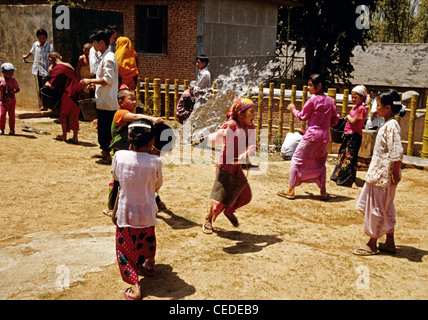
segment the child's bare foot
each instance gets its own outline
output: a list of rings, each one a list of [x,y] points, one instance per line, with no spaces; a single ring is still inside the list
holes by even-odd
[[[358,189],[358,187],[356,183],[354,182],[352,185],[353,190],[354,189]]]

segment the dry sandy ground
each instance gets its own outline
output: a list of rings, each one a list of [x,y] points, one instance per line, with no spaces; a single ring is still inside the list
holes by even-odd
[[[160,195],[169,210],[158,214],[156,267],[157,275],[152,278],[140,278],[144,300],[173,299],[251,299],[428,299],[428,250],[427,221],[428,171],[411,168],[404,169],[402,182],[398,186],[395,202],[397,210],[396,241],[399,253],[365,257],[354,256],[351,250],[367,242],[367,237],[363,233],[363,216],[354,209],[360,190],[340,187],[329,181],[326,186],[334,198],[328,203],[320,201],[316,184],[305,184],[297,188],[297,200],[288,200],[277,196],[276,192],[287,185],[290,163],[275,156],[269,158],[267,172],[250,171],[249,179],[253,194],[253,202],[236,212],[241,225],[235,229],[223,215],[215,223],[216,232],[211,235],[202,234],[201,223],[210,205],[209,195],[214,177],[214,165],[210,163],[179,164],[167,160],[163,166],[164,182]],[[0,184],[0,299],[123,299],[123,291],[130,286],[122,281],[115,259],[114,226],[102,212],[106,205],[111,167],[98,164],[89,156],[98,151],[96,134],[91,123],[81,121],[80,146],[53,140],[61,128],[50,119],[17,120],[17,136],[0,136],[1,179]],[[49,135],[21,132],[20,125],[28,125],[53,133]],[[365,171],[358,173],[360,187],[364,182]],[[330,175],[334,163],[329,161],[327,169]]]

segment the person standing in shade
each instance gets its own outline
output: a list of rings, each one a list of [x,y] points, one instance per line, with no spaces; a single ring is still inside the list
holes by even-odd
[[[39,98],[39,107],[41,111],[46,110],[43,106],[40,97],[40,90],[44,85],[49,80],[50,76],[48,69],[50,64],[49,63],[48,54],[54,50],[53,46],[47,41],[48,35],[47,31],[43,29],[36,30],[36,36],[38,40],[34,42],[31,49],[27,54],[22,56],[24,61],[33,54],[34,58],[32,69],[32,74],[37,77],[37,94]]]
[[[90,37],[94,49],[101,54],[99,64],[96,73],[96,79],[83,79],[80,81],[82,85],[87,86],[96,85],[95,95],[98,120],[97,126],[98,134],[98,141],[102,152],[92,155],[92,158],[100,158],[96,163],[105,164],[111,164],[110,144],[112,139],[111,128],[115,112],[120,108],[117,100],[118,84],[118,64],[116,56],[109,47],[111,32],[109,29],[98,29]]]

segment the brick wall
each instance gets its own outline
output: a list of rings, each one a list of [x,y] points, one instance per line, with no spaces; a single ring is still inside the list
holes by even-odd
[[[137,22],[136,9],[137,5],[168,5],[168,32],[167,55],[139,54],[139,71],[141,79],[147,78],[152,79],[156,77],[161,79],[162,83],[166,79],[173,81],[178,78],[182,84],[184,79],[194,80],[196,76],[196,68],[195,59],[196,55],[197,29],[197,18],[198,0],[188,0],[184,1],[168,0],[151,0],[147,1],[131,0],[89,0],[84,3],[80,0],[74,0],[73,2],[81,4],[86,8],[91,9],[118,11],[123,12],[124,29],[122,34],[118,34],[130,38],[135,48]],[[47,0],[26,0],[21,4],[46,4]],[[0,0],[0,4],[16,4],[16,2],[8,0]]]
[[[115,0],[111,1],[92,0],[87,2],[86,8],[106,10],[122,11],[124,16],[124,26],[123,35],[131,39],[132,43],[135,44],[137,23],[136,8],[137,5],[168,5],[168,32],[167,55],[143,54],[139,54],[139,65],[140,79],[148,78],[152,80],[155,77],[160,78],[163,83],[166,78],[172,81],[179,78],[181,84],[183,79],[194,80],[196,67],[195,65],[197,30],[197,12],[198,0],[178,1],[133,1],[129,0],[119,1]]]

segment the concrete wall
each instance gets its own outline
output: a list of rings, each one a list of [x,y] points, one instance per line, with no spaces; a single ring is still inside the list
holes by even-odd
[[[34,109],[38,109],[38,103],[36,91],[36,78],[31,74],[32,63],[23,63],[22,56],[28,53],[32,45],[37,39],[35,34],[38,29],[42,28],[48,31],[48,41],[54,45],[52,36],[53,32],[52,9],[50,5],[28,5],[24,6],[16,5],[0,5],[0,38],[2,42],[0,49],[0,63],[7,62],[11,62],[17,69],[14,75],[20,86],[21,92],[17,94],[17,107],[28,107]],[[31,56],[27,61],[32,61],[34,56]]]
[[[224,72],[225,66],[233,66],[237,60],[245,61],[245,63],[250,64],[257,62],[257,66],[262,67],[266,61],[272,60],[275,56],[277,31],[277,26],[278,4],[266,1],[256,0],[244,0],[240,1],[228,0],[203,0],[199,2],[198,14],[197,47],[197,54],[205,54],[210,57],[210,63],[209,68],[213,79]]]

